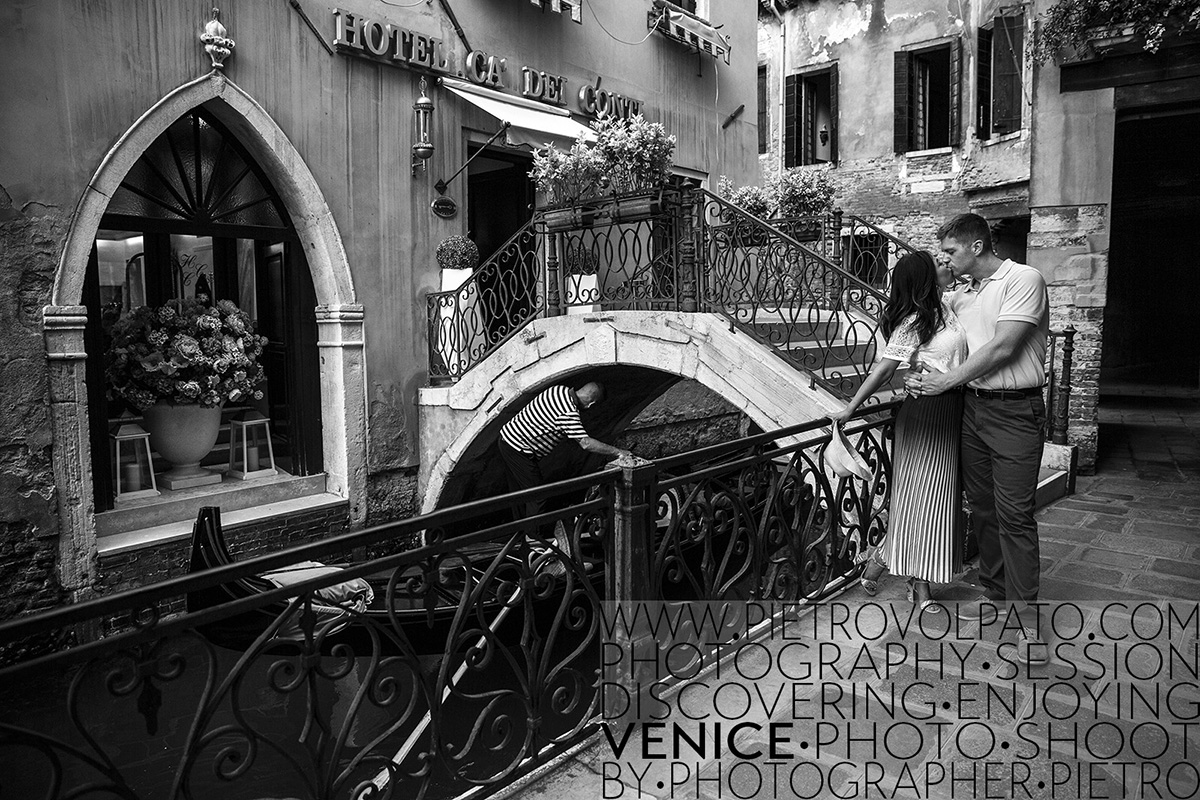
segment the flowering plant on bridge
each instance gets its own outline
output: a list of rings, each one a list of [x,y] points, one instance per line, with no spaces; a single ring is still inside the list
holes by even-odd
[[[775,199],[777,217],[785,219],[806,216],[818,216],[826,213],[831,209],[835,188],[826,171],[806,168],[794,168],[783,171],[768,182],[768,189]]]
[[[626,118],[605,118],[592,124],[597,133],[596,152],[603,158],[603,172],[611,192],[617,194],[652,191],[664,187],[671,174],[676,137],[667,134],[663,124],[648,122],[641,114]]]
[[[199,299],[175,299],[159,307],[142,306],[134,309],[114,323],[111,343],[106,354],[106,374],[110,397],[119,397],[142,411],[160,401],[180,405],[191,404],[209,407],[251,398],[260,400],[264,395],[253,388],[265,379],[259,360],[267,338],[256,335],[250,317],[229,300],[221,300],[214,307]]]
[[[721,176],[718,185],[718,191],[721,197],[746,212],[761,219],[767,219],[774,205],[773,197],[768,190],[760,186],[750,185],[736,188],[731,180],[725,176]]]
[[[583,200],[596,197],[600,192],[604,170],[604,158],[581,140],[575,143],[569,151],[562,151],[550,145],[534,154],[533,167],[529,175],[536,183],[538,190],[545,193],[548,207],[573,205]]]

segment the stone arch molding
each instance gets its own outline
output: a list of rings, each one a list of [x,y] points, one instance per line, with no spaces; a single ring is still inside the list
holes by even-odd
[[[749,336],[733,330],[727,320],[715,314],[625,311],[595,316],[565,316],[535,320],[452,386],[420,389],[422,467],[419,479],[423,513],[435,509],[447,479],[491,422],[513,403],[586,367],[625,365],[642,366],[697,381],[742,410],[765,431],[808,421],[842,407],[843,403],[821,389],[813,387],[810,379]]]
[[[119,184],[139,157],[174,121],[193,108],[204,105],[230,129],[268,176],[289,214],[311,272],[316,292],[327,492],[349,499],[353,521],[365,520],[366,442],[365,390],[362,329],[363,309],[356,299],[348,260],[336,223],[313,174],[281,128],[253,98],[217,70],[174,89],[141,116],[107,152],[78,202],[55,276],[51,305],[44,308],[44,332],[50,366],[55,478],[60,492],[60,545],[59,575],[65,587],[75,593],[86,590],[96,552],[84,369],[86,357],[83,334],[87,314],[80,302],[88,259],[102,217]]]

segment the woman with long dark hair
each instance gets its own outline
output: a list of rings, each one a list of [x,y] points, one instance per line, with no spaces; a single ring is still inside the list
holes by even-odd
[[[943,394],[907,398],[901,406],[895,429],[891,499],[886,540],[871,551],[860,582],[872,595],[885,568],[894,574],[908,576],[908,597],[922,609],[941,611],[931,600],[930,582],[949,583],[962,567],[961,544],[963,520],[959,471],[959,435],[962,413],[962,394],[954,391]],[[840,422],[848,420],[864,401],[889,381],[901,364],[915,369],[945,372],[957,367],[967,356],[966,335],[953,311],[942,301],[942,293],[955,282],[948,265],[937,263],[931,254],[922,251],[902,256],[893,270],[891,295],[880,320],[880,330],[887,344],[873,369],[848,405],[830,418]]]

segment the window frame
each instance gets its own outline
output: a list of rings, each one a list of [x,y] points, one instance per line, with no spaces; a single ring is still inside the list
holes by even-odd
[[[894,52],[894,120],[893,141],[895,154],[903,154],[944,147],[956,147],[962,144],[962,36],[956,35],[907,45]],[[930,146],[927,126],[918,136],[914,96],[917,92],[918,60],[942,50],[948,50],[949,71],[948,82],[949,95],[948,99],[949,113],[948,138],[946,145]]]
[[[839,70],[837,61],[802,67],[785,79],[784,136],[783,164],[785,168],[823,164],[837,164],[839,160]],[[817,161],[815,152],[817,136],[814,92],[809,89],[811,83],[827,77],[829,93],[829,157],[827,161]]]
[[[757,66],[757,89],[758,105],[757,114],[758,136],[758,153],[762,155],[768,153],[770,148],[769,81],[769,66],[764,63]]]

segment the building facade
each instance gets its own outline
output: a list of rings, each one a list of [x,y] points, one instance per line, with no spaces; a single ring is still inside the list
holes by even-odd
[[[677,136],[677,173],[702,182],[723,173],[751,182],[757,176],[755,117],[732,113],[754,91],[754,18],[747,10],[701,0],[699,8],[637,0],[619,9],[557,0],[451,0],[409,5],[370,0],[333,8],[308,2],[269,4],[237,0],[223,4],[215,23],[207,7],[147,2],[108,5],[36,3],[6,11],[0,132],[0,272],[9,300],[0,321],[5,501],[0,574],[9,588],[0,617],[177,574],[185,568],[185,541],[199,506],[221,505],[240,549],[246,554],[410,514],[421,453],[414,396],[427,381],[426,294],[443,284],[433,251],[448,235],[469,234],[485,258],[530,217],[538,199],[528,175],[532,147],[564,143],[598,116],[640,113]],[[226,431],[203,464],[274,476],[244,482],[220,468],[216,484],[151,487],[128,461],[142,418],[110,391],[104,368],[114,322],[135,307],[202,295],[238,304],[265,335],[263,397],[225,410]],[[432,104],[425,138],[417,105],[423,96]]]
[[[1136,41],[1128,53],[1076,54],[1040,63],[1030,46],[1039,19],[1054,3],[1015,4],[973,0],[946,9],[918,1],[863,4],[762,0],[759,5],[759,149],[764,175],[799,166],[827,171],[838,189],[835,204],[918,246],[936,251],[935,229],[950,216],[971,210],[992,222],[998,254],[1039,267],[1050,285],[1053,329],[1076,328],[1069,435],[1085,471],[1095,463],[1101,378],[1117,382],[1130,373],[1153,384],[1196,388],[1197,359],[1178,345],[1192,335],[1183,298],[1193,296],[1194,271],[1185,275],[1178,236],[1196,216],[1196,158],[1182,143],[1195,129],[1196,76],[1192,43],[1170,36],[1158,55],[1145,52]],[[1166,284],[1188,289],[1167,299],[1141,285],[1147,260],[1167,267]],[[1126,263],[1120,272],[1110,272],[1110,261]]]

